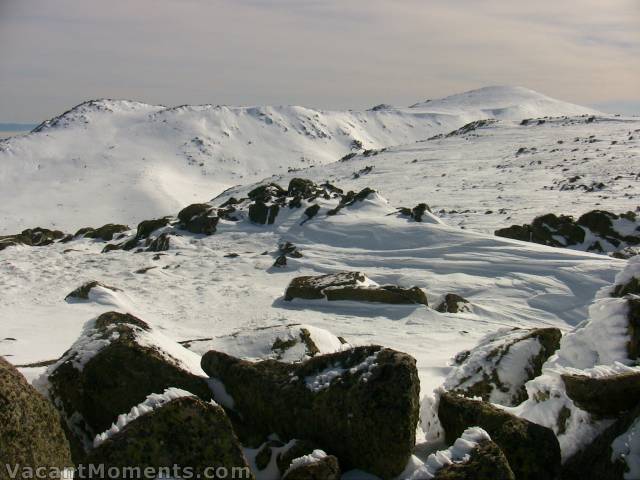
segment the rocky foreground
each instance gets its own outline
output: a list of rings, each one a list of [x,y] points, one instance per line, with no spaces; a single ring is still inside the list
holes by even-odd
[[[264,334],[265,360],[251,361],[207,347],[207,338],[177,343],[123,307],[88,319],[78,340],[31,386],[9,362],[0,361],[0,442],[6,463],[64,468],[84,464],[151,467],[181,465],[203,475],[208,466],[240,469],[248,478],[339,479],[342,471],[387,479],[568,479],[639,478],[640,447],[636,442],[640,399],[640,257],[635,257],[611,286],[604,287],[590,306],[588,320],[564,335],[557,328],[501,329],[483,338],[476,347],[459,353],[443,387],[421,401],[416,361],[410,355],[381,345],[351,346],[346,339],[295,324]],[[165,252],[185,234],[213,236],[222,222],[249,222],[260,227],[286,219],[302,227],[320,216],[331,217],[360,208],[377,195],[372,189],[348,193],[330,184],[294,178],[286,189],[274,183],[257,187],[244,198],[230,198],[221,205],[193,204],[176,216],[141,222],[135,230],[111,224],[70,234],[38,228],[0,239],[0,248],[69,243],[86,237],[103,243],[102,253]],[[426,293],[419,285],[378,284],[361,271],[338,271],[330,274],[295,276],[282,293],[282,302],[345,302],[430,308]],[[119,288],[95,281],[80,285],[68,293],[66,302],[87,301],[98,296],[118,296]],[[468,300],[451,292],[433,306],[438,313],[463,314],[473,307]],[[439,222],[424,203],[389,213],[409,222]],[[291,242],[279,244],[272,268],[277,271],[304,254]],[[416,450],[416,436],[420,430],[446,448],[427,456]],[[591,240],[598,231],[612,246],[616,237],[608,230],[596,230],[596,221],[585,235]],[[564,221],[556,230],[575,233],[588,223]],[[612,225],[637,219],[598,214]],[[559,242],[555,229],[539,236]],[[546,230],[551,222],[538,222],[532,232]]]

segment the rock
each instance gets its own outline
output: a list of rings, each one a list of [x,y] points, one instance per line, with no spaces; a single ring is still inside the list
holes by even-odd
[[[207,352],[202,359],[202,368],[211,376],[221,381],[235,402],[234,407],[246,424],[264,437],[275,432],[281,439],[303,438],[313,442],[328,453],[337,456],[346,469],[358,468],[384,478],[394,477],[404,469],[414,447],[419,405],[419,382],[414,359],[405,354],[376,346],[367,346],[315,357],[299,364],[288,364],[270,360],[254,363],[244,361],[216,351]]]
[[[309,220],[316,216],[320,209],[320,207],[318,204],[314,204],[305,209],[304,214],[307,218],[302,222],[304,223]]]
[[[278,454],[276,458],[276,463],[281,476],[287,471],[295,459],[311,454],[318,447],[314,443],[306,440],[296,440],[298,439],[292,441],[293,445]]]
[[[623,298],[627,295],[631,294],[636,295],[640,295],[640,278],[636,277],[633,277],[625,283],[615,285],[611,296]]]
[[[161,392],[170,387],[183,388],[208,401],[212,396],[205,379],[190,372],[182,361],[174,356],[176,352],[186,357],[195,355],[177,344],[169,353],[155,343],[170,344],[169,340],[154,331],[143,321],[132,315],[115,312],[107,312],[87,324],[81,336],[59,361],[47,370],[50,385],[49,394],[61,411],[69,429],[82,445],[88,445],[95,435],[107,429],[120,413],[128,411],[152,393]]]
[[[624,451],[624,446],[619,444],[629,443],[628,435],[633,425],[640,416],[640,405],[632,410],[622,415],[610,426],[601,433],[585,447],[567,459],[563,463],[561,478],[565,480],[621,480],[632,477],[625,476],[629,469],[624,459],[614,455],[614,445]]]
[[[267,468],[270,463],[274,453],[274,448],[281,448],[285,445],[283,443],[277,440],[269,440],[263,444],[254,459],[257,469],[261,471]]]
[[[287,259],[285,255],[279,255],[276,259],[273,265],[275,267],[282,268],[286,266],[287,264]]]
[[[203,234],[210,235],[215,233],[219,219],[211,205],[199,203],[190,205],[181,210],[178,215],[178,218],[180,222],[180,228],[196,234]]]
[[[311,180],[299,178],[293,178],[289,183],[287,191],[287,195],[291,197],[299,196],[303,198],[307,198],[311,196],[315,193],[317,187]]]
[[[101,287],[115,292],[117,291],[121,291],[121,289],[103,284],[97,281],[89,281],[74,290],[65,297],[65,300],[76,299],[81,299],[85,300],[89,299],[89,294],[92,289],[97,287]]]
[[[263,225],[266,224],[272,224],[274,223],[279,211],[279,206],[274,204],[269,206],[264,203],[260,201],[257,201],[249,206],[249,219],[254,223]]]
[[[502,450],[492,441],[484,441],[473,449],[468,460],[464,462],[450,464],[437,471],[433,480],[515,480],[516,478]]]
[[[148,413],[138,417],[129,423],[122,429],[105,440],[89,453],[85,463],[97,465],[103,464],[106,472],[111,467],[136,467],[145,468],[172,467],[191,467],[195,478],[205,478],[205,470],[211,467],[227,469],[230,478],[233,471],[237,475],[242,472],[244,476],[236,476],[232,478],[253,478],[228,418],[223,409],[219,406],[204,402],[196,397],[185,396],[175,399]],[[110,478],[124,478],[119,476]]]
[[[136,239],[145,239],[149,237],[153,232],[169,224],[170,222],[168,217],[158,219],[142,221],[137,228]]]
[[[629,341],[627,345],[628,357],[629,359],[636,360],[640,358],[640,297],[632,297],[627,299],[627,317],[628,325],[627,330],[629,337]]]
[[[350,191],[345,195],[341,199],[339,205],[333,209],[328,211],[326,215],[335,215],[340,212],[344,208],[350,206],[357,202],[363,201],[370,195],[376,193],[376,191],[368,187],[367,187],[357,193]]]
[[[640,248],[636,247],[625,247],[610,254],[613,258],[624,259],[629,259],[635,256],[640,255]]]
[[[486,402],[468,399],[451,393],[441,393],[437,415],[445,431],[447,443],[451,443],[464,432],[467,427],[478,426],[485,430],[504,453],[516,478],[520,480],[540,479],[545,480],[557,478],[560,470],[560,448],[554,432],[547,428],[510,414]]]
[[[484,337],[474,349],[456,357],[456,364],[447,377],[444,384],[446,390],[471,398],[479,397],[484,400],[507,406],[515,406],[527,399],[526,382],[542,374],[542,365],[560,346],[561,333],[558,328],[529,329],[515,329],[503,329]]]
[[[146,251],[151,252],[158,252],[165,251],[169,250],[170,246],[170,235],[166,232],[161,234],[154,239],[148,238],[145,243]]]
[[[467,311],[471,311],[468,305],[469,301],[462,297],[456,294],[450,293],[445,295],[444,299],[436,309],[438,312],[445,313],[457,313]]]
[[[10,246],[20,245],[35,246],[45,246],[51,244],[57,240],[62,240],[65,236],[64,232],[37,227],[32,229],[27,229],[18,234],[5,236],[0,236],[0,251]]]
[[[606,416],[616,416],[625,411],[631,410],[640,403],[640,372],[626,372],[602,377],[590,377],[585,375],[563,374],[561,376],[566,388],[566,392],[570,399],[580,408],[599,417]]]
[[[88,227],[78,230],[74,236],[76,237],[81,236],[85,238],[99,239],[105,241],[111,241],[117,233],[118,234],[131,230],[129,226],[120,224],[112,224],[110,223],[94,229],[95,228]]]
[[[285,292],[285,300],[290,301],[295,298],[304,299],[326,299],[330,301],[344,300],[401,304],[419,304],[428,305],[426,294],[418,287],[405,288],[391,285],[381,286],[370,280],[361,272],[338,272],[340,273],[317,276],[306,276],[293,278]]]
[[[317,449],[314,453],[320,452],[325,455],[312,461],[308,461],[306,457],[294,460],[292,465],[282,478],[282,480],[339,480],[341,476],[338,460],[335,456],[327,455]],[[300,462],[299,464],[295,462]]]
[[[169,237],[167,232],[163,233],[155,238],[150,238],[153,232],[168,225],[170,221],[168,217],[158,219],[141,221],[137,228],[135,236],[132,237],[118,244],[107,244],[101,252],[106,253],[113,250],[132,250],[140,245],[141,240],[146,240],[145,245],[148,251],[160,251],[168,249],[169,245]]]
[[[576,225],[574,218],[570,216],[560,215],[548,214],[535,218],[531,225],[513,226],[501,229],[495,231],[495,235],[509,238],[551,246],[562,247],[579,244],[585,241],[585,232],[580,226]],[[557,237],[562,237],[564,242],[558,241]]]
[[[422,222],[423,216],[427,211],[431,213],[431,209],[429,207],[426,203],[420,203],[415,207],[411,208],[403,207],[397,210],[402,215],[407,216],[417,222]]]
[[[22,469],[40,467],[66,468],[72,466],[70,447],[63,430],[58,413],[50,403],[28,383],[15,367],[0,357],[0,446],[2,465],[1,479],[8,479],[6,466],[18,466]]]
[[[270,183],[266,185],[261,185],[255,188],[248,193],[248,197],[252,200],[257,202],[264,203],[269,202],[272,198],[277,197],[281,197],[285,196],[287,192],[281,187],[275,183]]]

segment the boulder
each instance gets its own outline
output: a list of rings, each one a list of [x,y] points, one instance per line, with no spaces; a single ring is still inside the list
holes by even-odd
[[[74,236],[76,237],[80,236],[85,238],[89,238],[106,241],[112,241],[115,235],[123,233],[130,230],[130,226],[119,224],[106,224],[97,228],[86,227],[77,231]]]
[[[132,315],[115,312],[107,312],[87,324],[82,335],[60,360],[48,369],[49,395],[59,407],[75,439],[86,447],[95,434],[107,429],[120,413],[125,412],[145,399],[147,395],[173,387],[183,388],[207,400],[211,398],[211,392],[205,379],[192,373],[182,359],[195,355],[177,344],[168,351],[159,345],[170,345],[171,341],[154,331],[143,321]],[[183,355],[180,359],[174,356]]]
[[[545,480],[557,478],[560,470],[561,455],[558,441],[553,431],[545,427],[515,416],[484,401],[473,400],[451,393],[441,393],[438,409],[438,416],[444,429],[447,442],[452,444],[468,427],[478,426],[485,430],[504,453],[516,478],[520,480]]]
[[[404,469],[414,447],[419,405],[419,382],[414,359],[406,354],[376,346],[367,346],[316,357],[298,364],[289,364],[271,360],[254,363],[241,360],[216,351],[207,352],[202,359],[202,366],[206,373],[222,382],[234,401],[234,408],[249,426],[264,437],[274,432],[282,439],[303,438],[313,442],[328,453],[336,456],[346,469],[359,468],[384,478],[394,477]]]
[[[307,198],[315,194],[317,187],[313,181],[307,179],[297,178],[293,178],[289,183],[287,191],[287,196],[294,197],[298,196],[303,198]]]
[[[285,291],[285,300],[290,301],[295,298],[302,299],[325,299],[331,301],[343,300],[397,304],[417,304],[428,305],[427,297],[423,290],[416,286],[407,288],[391,285],[378,285],[370,280],[362,272],[338,272],[340,273],[317,276],[306,276],[294,278]]]
[[[281,476],[288,470],[292,462],[296,459],[310,454],[317,450],[317,445],[309,441],[296,439],[291,441],[287,448],[277,454],[276,463]]]
[[[584,375],[562,374],[561,377],[564,383],[567,395],[578,407],[596,416],[616,416],[623,412],[635,408],[640,402],[640,372],[633,371],[600,377],[592,377]]]
[[[427,211],[431,213],[431,209],[429,207],[426,203],[421,203],[416,206],[412,208],[403,207],[397,210],[401,215],[410,217],[412,219],[417,222],[422,222],[423,216]]]
[[[621,284],[616,284],[613,289],[611,296],[623,298],[627,295],[631,294],[636,295],[640,295],[640,278],[636,277],[633,277],[626,282]]]
[[[447,293],[442,302],[436,307],[436,311],[443,313],[458,313],[467,311],[470,311],[469,305],[469,301],[462,297],[456,294],[452,293]]]
[[[370,195],[376,193],[376,191],[368,187],[364,188],[364,189],[357,193],[353,191],[349,191],[347,194],[343,195],[337,207],[328,211],[326,215],[335,215],[340,212],[343,208],[348,207],[356,203],[364,200]]]
[[[186,207],[178,213],[178,218],[180,222],[179,226],[183,229],[196,234],[203,234],[210,235],[216,232],[216,228],[219,221],[219,218],[211,205],[207,204],[199,203],[197,204],[193,204]]]
[[[484,441],[475,447],[469,455],[469,459],[464,462],[452,463],[440,469],[432,479],[437,480],[517,480],[502,450],[493,441]]]
[[[279,211],[279,206],[275,204],[271,205],[268,205],[261,201],[257,201],[249,206],[249,219],[254,223],[262,225],[267,224],[272,224],[274,223]]]
[[[547,214],[542,216],[535,218],[531,225],[515,225],[495,231],[495,235],[509,238],[551,246],[562,247],[579,244],[585,241],[585,231],[581,227],[577,225],[573,217],[564,215]],[[563,242],[558,241],[558,237],[563,237]]]
[[[564,461],[562,468],[561,477],[564,480],[622,480],[626,478],[635,478],[628,475],[629,469],[623,457],[618,453],[628,454],[631,442],[629,436],[633,436],[633,425],[637,423],[640,413],[640,405],[632,410],[620,416],[616,421],[597,436],[585,447]]]
[[[245,476],[236,476],[232,478],[253,478],[227,415],[222,408],[214,404],[205,402],[193,396],[184,396],[172,400],[149,412],[135,418],[114,434],[109,436],[87,455],[86,464],[103,465],[106,471],[113,467],[139,467],[143,472],[145,468],[171,467],[191,468],[195,478],[205,478],[205,468],[226,468],[230,479],[233,472],[237,475],[242,472]],[[119,475],[106,478],[124,478]]]
[[[283,475],[282,480],[339,480],[341,476],[338,460],[335,456],[327,455],[322,450],[316,450],[309,455],[294,459],[288,471]]]
[[[627,345],[628,357],[629,359],[636,360],[640,358],[640,297],[631,297],[626,299],[627,307],[627,317],[628,325],[627,330],[629,337],[629,341]]]
[[[10,479],[5,465],[18,466],[22,468],[49,467],[61,469],[72,466],[70,447],[63,430],[59,415],[51,403],[33,388],[16,368],[0,356],[0,450],[2,465],[0,472],[0,479]]]
[[[484,400],[507,406],[515,406],[527,399],[526,382],[542,374],[542,365],[560,347],[561,331],[555,328],[527,329],[503,329],[484,337],[474,349],[464,352],[456,357],[456,363],[445,380],[444,387],[448,390],[470,398],[480,397]]]
[[[85,283],[68,294],[65,298],[65,300],[69,300],[76,299],[85,300],[89,299],[89,294],[92,289],[97,287],[101,287],[115,292],[117,291],[121,291],[121,289],[103,284],[97,281],[90,281]]]

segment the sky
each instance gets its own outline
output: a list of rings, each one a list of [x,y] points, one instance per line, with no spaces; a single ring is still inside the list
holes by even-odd
[[[510,0],[15,0],[0,0],[0,122],[36,123],[56,115],[85,100],[97,98],[121,98],[166,105],[211,103],[237,105],[294,104],[324,109],[359,109],[382,103],[403,106],[489,85],[521,85],[563,100],[622,113],[640,113],[640,2],[636,0],[537,0],[533,3]]]

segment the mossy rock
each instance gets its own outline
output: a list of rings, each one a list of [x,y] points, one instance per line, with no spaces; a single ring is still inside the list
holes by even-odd
[[[279,453],[276,459],[276,463],[281,476],[288,470],[293,460],[312,453],[312,452],[318,448],[317,445],[312,442],[305,440],[300,440],[296,439],[291,447],[284,451]]]
[[[89,294],[92,289],[99,286],[113,291],[121,291],[121,289],[103,284],[97,281],[90,281],[85,283],[68,294],[65,298],[65,300],[76,299],[86,300],[89,298]]]
[[[338,460],[335,456],[328,455],[316,461],[292,468],[282,477],[282,480],[340,480],[341,476],[340,468]]]
[[[560,470],[561,455],[558,441],[553,431],[545,427],[515,416],[486,402],[468,399],[451,393],[441,393],[437,414],[444,429],[447,443],[452,444],[468,427],[479,426],[485,430],[504,453],[516,478],[523,480],[545,480],[557,478]]]
[[[105,472],[114,467],[139,467],[143,472],[145,468],[172,467],[191,468],[195,476],[204,476],[206,468],[226,468],[231,479],[232,472],[243,472],[245,476],[233,478],[253,478],[227,415],[222,408],[194,397],[186,397],[175,399],[152,411],[135,419],[120,431],[104,441],[88,454],[86,464],[105,465]]]
[[[630,280],[623,284],[615,285],[611,296],[620,298],[624,297],[629,294],[636,295],[640,295],[640,278],[636,277],[632,277]]]
[[[195,234],[203,234],[210,235],[215,233],[219,221],[219,217],[212,213],[214,209],[211,205],[200,203],[190,205],[181,210],[178,215],[181,228]]]
[[[35,246],[44,246],[49,245],[65,237],[65,233],[61,231],[48,229],[39,227],[24,230],[20,233],[14,235],[0,236],[0,251],[10,246],[20,245]]]
[[[150,220],[146,220],[139,223],[137,228],[136,237],[138,239],[145,239],[149,237],[153,232],[168,225],[170,221],[168,217],[156,219]]]
[[[462,297],[456,294],[448,293],[440,304],[435,310],[441,313],[458,313],[461,311],[470,310],[464,306],[469,304],[469,301]]]
[[[118,234],[131,230],[129,226],[120,224],[113,224],[109,223],[97,228],[88,227],[78,230],[74,236],[81,236],[87,238],[97,239],[105,241],[109,241],[113,240],[114,236]]]
[[[205,379],[184,370],[177,360],[157,348],[139,343],[138,336],[150,330],[147,324],[133,315],[114,312],[108,312],[99,316],[91,328],[84,332],[86,340],[102,347],[91,357],[81,361],[83,353],[72,349],[66,352],[62,359],[49,374],[50,394],[60,407],[70,429],[81,444],[87,445],[95,435],[109,428],[119,415],[145,400],[148,395],[172,387],[182,388],[208,401],[212,396]]]
[[[625,411],[631,410],[640,403],[640,372],[625,372],[619,374],[594,378],[582,375],[566,374],[561,375],[568,397],[580,408],[598,417],[611,417],[616,416]]]
[[[272,224],[274,223],[279,211],[279,206],[274,204],[269,206],[264,203],[260,201],[257,201],[249,206],[249,218],[251,222],[262,225],[267,224]]]
[[[384,478],[394,477],[404,469],[414,447],[419,405],[419,382],[414,359],[406,354],[376,346],[367,346],[315,357],[299,364],[288,364],[270,360],[254,363],[244,361],[216,351],[210,351],[202,357],[202,367],[211,376],[220,380],[235,402],[234,407],[246,424],[264,437],[274,432],[282,439],[302,438],[311,441],[328,453],[337,456],[345,469],[358,468]],[[339,368],[340,375],[327,382],[322,372]]]
[[[373,302],[392,304],[419,304],[428,305],[427,297],[423,290],[417,287],[406,288],[392,285],[378,286],[365,286],[367,278],[362,272],[337,272],[339,273],[316,276],[305,276],[293,278],[285,292],[284,299],[290,301],[296,298],[301,299],[326,299],[330,301],[348,300],[352,301]]]
[[[63,430],[59,415],[51,403],[33,388],[16,368],[0,356],[0,452],[2,463],[0,471],[0,479],[4,480],[10,478],[4,465],[19,465],[21,469],[40,467],[64,468],[72,466],[70,447]]]
[[[560,330],[556,328],[541,328],[528,330],[515,329],[516,332],[524,332],[521,336],[513,340],[507,339],[480,358],[478,370],[469,372],[471,376],[467,376],[455,384],[446,386],[450,391],[470,398],[480,397],[485,401],[490,401],[507,406],[515,406],[525,401],[528,397],[525,385],[528,381],[542,374],[542,365],[559,349],[562,335]],[[524,366],[523,370],[519,372],[522,376],[519,382],[514,384],[506,383],[500,376],[500,368],[503,360],[522,343],[534,339],[541,345],[538,353],[534,355],[528,355],[524,362],[515,362]],[[470,362],[468,370],[478,364],[478,356],[474,355],[475,351],[466,351],[457,363],[465,369],[465,362]],[[515,373],[512,365],[509,365],[508,369],[511,377]],[[481,344],[479,351],[483,352]]]
[[[621,459],[613,459],[612,443],[629,429],[640,416],[640,406],[637,406],[632,410],[619,416],[614,423],[597,436],[587,445],[564,461],[560,478],[564,480],[623,480],[628,470],[626,463]]]
[[[468,460],[460,463],[453,463],[446,466],[437,471],[434,480],[515,480],[516,478],[504,454],[498,445],[491,441],[484,441],[473,449]]]

